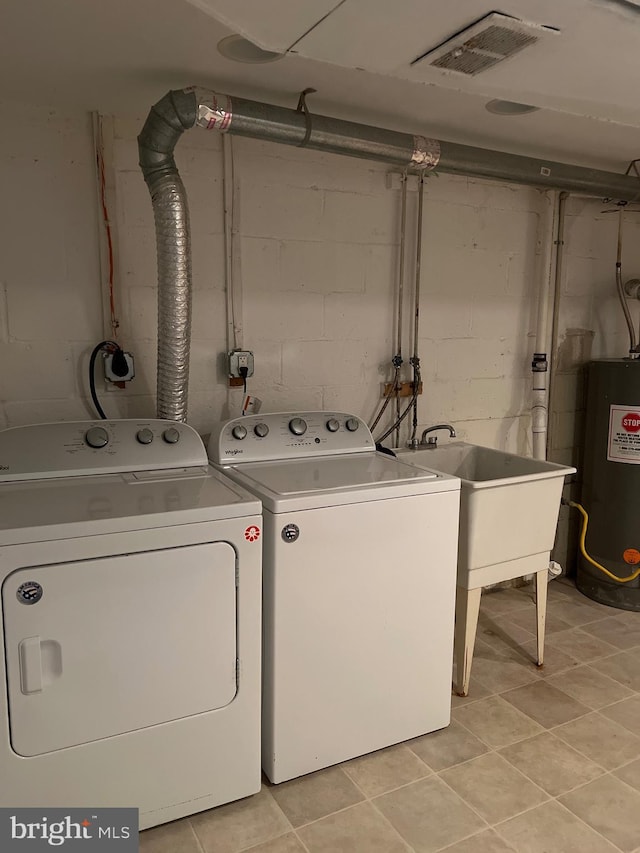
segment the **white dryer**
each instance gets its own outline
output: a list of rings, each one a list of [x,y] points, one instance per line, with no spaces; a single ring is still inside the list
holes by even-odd
[[[152,419],[32,425],[0,431],[0,560],[1,610],[0,807],[139,807],[141,829],[252,794],[260,788],[261,507],[258,500],[209,466],[200,436],[185,424]]]
[[[376,451],[370,431],[358,417],[336,412],[304,412],[240,417],[214,428],[209,444],[209,459],[262,500],[264,521],[263,566],[263,768],[272,782],[281,782],[446,726],[450,720],[452,658],[460,480],[426,471]]]

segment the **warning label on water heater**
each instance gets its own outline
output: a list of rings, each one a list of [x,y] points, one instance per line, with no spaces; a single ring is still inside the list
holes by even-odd
[[[640,406],[630,406],[610,405],[610,411],[608,449],[607,458],[610,461],[632,464],[640,464]]]

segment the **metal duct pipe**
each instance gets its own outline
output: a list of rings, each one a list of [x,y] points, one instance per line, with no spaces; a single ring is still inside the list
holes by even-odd
[[[194,125],[196,118],[196,99],[193,92],[175,91],[169,93],[153,107],[138,138],[140,165],[151,195],[156,229],[158,293],[157,394],[157,414],[159,418],[186,421],[187,413],[191,315],[191,259],[189,218],[186,192],[173,158],[174,148],[183,132]]]
[[[208,129],[383,162],[404,168],[435,169],[448,173],[461,174],[630,201],[640,199],[640,181],[635,177],[431,139],[416,135],[356,123],[215,93],[207,90],[193,88],[168,92],[152,109],[139,136],[140,164],[151,194],[155,217],[158,254],[158,417],[186,420],[191,300],[191,258],[187,199],[173,156],[174,148],[183,131],[197,124]]]
[[[228,116],[224,130],[239,135],[380,161],[400,166],[433,169],[447,173],[460,174],[630,201],[640,199],[640,180],[636,177],[432,139],[410,134],[322,116],[234,97],[215,95],[216,104],[227,102]]]

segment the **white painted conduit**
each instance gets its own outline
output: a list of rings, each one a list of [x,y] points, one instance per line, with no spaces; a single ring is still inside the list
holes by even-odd
[[[557,331],[562,279],[565,205],[569,194],[565,192],[546,193],[546,204],[541,220],[542,240],[536,332],[536,348],[532,364],[532,423],[533,455],[535,459],[546,460],[550,448],[548,424],[551,393],[557,365]],[[556,561],[549,561],[548,580],[552,580],[562,574],[562,567]],[[552,320],[550,328],[549,323],[550,313]]]
[[[549,331],[550,326],[549,321],[550,307],[555,296],[554,287],[554,272],[556,256],[555,248],[559,206],[558,192],[544,193],[544,209],[540,219],[541,245],[541,255],[539,267],[539,285],[535,348],[532,364],[532,432],[533,458],[545,461],[547,455],[548,403],[548,354],[550,350]]]
[[[227,319],[227,350],[243,349],[243,338],[242,300],[239,249],[238,244],[239,193],[235,171],[235,165],[232,138],[224,134],[223,141],[224,229],[225,259],[225,284]]]

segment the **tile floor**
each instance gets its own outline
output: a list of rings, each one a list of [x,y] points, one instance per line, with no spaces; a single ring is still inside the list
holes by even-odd
[[[567,580],[550,583],[546,665],[539,671],[532,662],[535,650],[533,594],[528,587],[484,594],[469,698],[454,697],[451,727],[276,787],[265,783],[257,796],[141,833],[141,853],[343,853],[433,853],[444,850],[455,853],[640,853],[640,613],[621,612],[592,602],[580,595]]]

